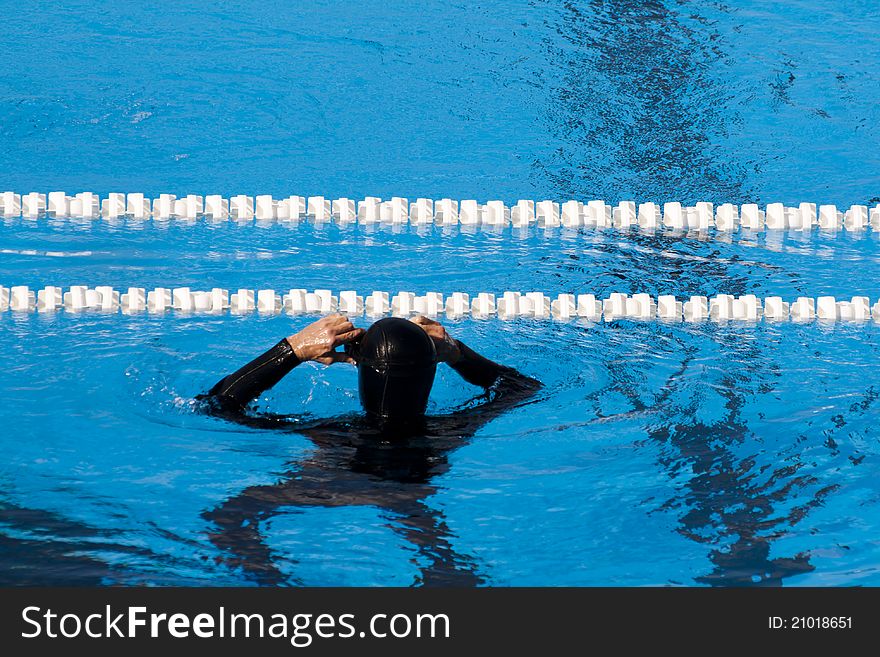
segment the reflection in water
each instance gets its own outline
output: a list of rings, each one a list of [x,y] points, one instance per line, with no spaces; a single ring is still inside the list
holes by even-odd
[[[719,139],[731,128],[729,91],[712,79],[712,68],[726,57],[719,45],[721,35],[684,4],[673,5],[655,0],[594,0],[587,3],[563,2],[555,29],[561,40],[547,38],[544,43],[551,65],[559,68],[559,87],[553,91],[547,111],[548,130],[561,143],[556,155],[561,162],[535,163],[552,179],[560,197],[664,200],[744,202],[749,193],[743,189],[744,167],[720,150]],[[679,14],[687,11],[687,21]]]
[[[564,73],[564,85],[548,113],[552,132],[564,143],[558,155],[566,165],[552,177],[563,196],[654,198],[660,192],[673,199],[743,201],[742,168],[713,151],[713,143],[728,127],[722,111],[724,91],[712,83],[709,68],[724,58],[710,25],[703,25],[698,33],[689,28],[674,9],[661,2],[566,2],[558,30],[568,48],[547,43]],[[796,461],[769,471],[752,457],[737,458],[736,445],[757,441],[740,415],[745,400],[736,376],[725,376],[716,388],[724,400],[725,415],[709,426],[696,419],[702,400],[698,395],[682,408],[675,394],[696,351],[673,336],[667,341],[653,340],[654,347],[664,351],[677,342],[685,349],[681,368],[651,402],[642,401],[638,392],[645,374],[622,358],[606,364],[610,385],[590,395],[600,416],[602,394],[612,391],[625,397],[636,414],[660,409],[665,421],[647,428],[649,437],[670,451],[659,463],[671,473],[690,470],[682,497],[667,501],[663,509],[685,507],[678,532],[692,540],[711,545],[710,558],[716,570],[695,580],[711,585],[780,584],[784,577],[813,570],[806,555],[770,559],[770,546],[785,524],[794,524],[835,487],[829,485],[814,492],[810,500],[782,515],[779,509],[817,483],[814,478],[797,474],[802,464]],[[638,249],[599,244],[594,248],[615,250],[622,264],[590,282],[590,290],[688,294],[709,294],[717,286],[734,295],[747,293],[751,271],[732,278],[727,265],[713,258],[670,261],[656,257],[675,238],[637,233],[628,238]],[[757,350],[738,348],[723,358],[752,377],[761,366]],[[572,253],[564,269],[577,270],[580,256]]]
[[[729,369],[712,387],[705,383],[696,391],[687,391],[685,377],[689,368],[695,367],[696,349],[670,334],[670,340],[655,340],[652,347],[671,355],[676,344],[682,349],[682,364],[650,402],[643,401],[639,391],[647,373],[624,361],[607,362],[610,384],[590,395],[598,416],[602,417],[601,399],[610,392],[624,395],[633,410],[623,415],[651,415],[658,418],[657,424],[647,426],[649,438],[661,448],[659,463],[669,474],[671,480],[684,479],[680,493],[666,502],[658,510],[680,513],[678,533],[709,548],[708,558],[715,566],[712,572],[694,577],[696,583],[718,586],[780,586],[785,578],[815,570],[806,553],[770,558],[774,540],[783,537],[839,487],[835,484],[823,485],[818,478],[802,471],[810,464],[799,451],[789,455],[770,455],[770,462],[760,458],[763,441],[748,428],[744,413],[749,386],[763,392],[762,377],[767,373],[777,378],[779,369],[767,363],[757,347],[734,335],[730,340],[720,339],[723,353],[714,355],[713,360],[724,362]],[[717,420],[708,424],[697,417],[707,411],[712,394],[720,396],[722,412]],[[870,388],[862,403],[853,405],[852,412],[862,415],[877,397]],[[837,425],[847,421],[837,415]],[[833,439],[825,442],[826,447],[833,447]]]
[[[365,506],[377,508],[389,522],[392,529],[417,550],[419,575],[414,583],[429,586],[474,586],[484,582],[472,557],[456,552],[444,514],[427,502],[439,489],[431,481],[449,471],[449,454],[464,444],[486,423],[534,394],[540,384],[526,376],[507,383],[503,396],[480,396],[482,403],[468,406],[448,416],[427,417],[423,424],[395,429],[378,427],[363,416],[346,417],[306,425],[293,416],[234,414],[224,417],[253,428],[292,431],[308,436],[317,448],[304,461],[291,463],[278,484],[251,486],[202,515],[215,525],[208,538],[227,556],[226,562],[263,585],[302,584],[297,578],[284,575],[278,562],[295,562],[295,557],[273,553],[261,534],[266,522],[275,515],[296,509]]]
[[[586,292],[605,297],[612,292],[647,293],[656,298],[659,294],[674,294],[681,300],[693,295],[710,296],[718,292],[737,296],[749,293],[756,277],[764,276],[768,267],[760,263],[746,263],[734,258],[726,262],[714,251],[702,257],[690,259],[685,257],[663,258],[659,255],[675,247],[678,255],[696,253],[695,247],[683,236],[639,231],[627,234],[626,245],[604,241],[593,244],[592,249],[607,255],[611,264],[597,274],[593,271],[595,254],[567,253],[567,259],[558,266],[558,270],[565,273],[565,279],[571,282],[567,288],[576,293]],[[578,286],[578,273],[590,276]]]
[[[669,444],[679,452],[676,457],[661,460],[661,464],[672,470],[678,470],[686,463],[693,471],[681,500],[671,500],[663,507],[669,509],[684,504],[686,509],[680,519],[679,532],[691,540],[712,545],[709,556],[715,568],[711,573],[696,577],[696,582],[713,585],[746,585],[779,586],[784,578],[813,571],[807,554],[797,554],[790,557],[769,558],[773,541],[784,533],[786,525],[792,526],[803,519],[810,509],[821,504],[824,497],[837,487],[831,484],[814,492],[808,502],[785,513],[780,511],[798,495],[818,483],[814,477],[798,474],[801,463],[786,464],[771,471],[758,465],[754,457],[737,458],[729,447],[733,444],[757,439],[737,417],[741,399],[729,391],[723,391],[729,402],[730,415],[723,421],[709,427],[699,422],[677,424],[659,428],[651,433],[651,438]]]
[[[124,568],[112,566],[96,556],[91,556],[97,545],[104,551],[135,557],[151,556],[149,550],[123,544],[111,539],[120,538],[119,532],[99,529],[71,520],[53,512],[23,507],[6,501],[0,502],[0,586],[53,586],[62,585],[95,586],[130,579]],[[25,533],[29,538],[16,537],[14,533]]]
[[[836,486],[827,486],[813,492],[809,501],[785,513],[784,509],[799,495],[807,493],[817,482],[814,477],[798,474],[803,464],[797,461],[774,467],[759,464],[755,456],[737,457],[734,449],[741,444],[757,446],[759,438],[750,431],[740,416],[744,400],[729,376],[720,381],[718,392],[725,400],[726,416],[709,426],[695,419],[696,407],[681,410],[684,421],[657,427],[650,432],[650,437],[672,448],[671,453],[659,462],[673,474],[689,468],[690,474],[681,496],[668,501],[663,507],[666,511],[684,506],[678,531],[691,540],[712,546],[708,557],[716,567],[711,573],[694,578],[696,582],[713,585],[781,585],[783,578],[813,570],[807,555],[801,554],[773,559],[769,557],[773,541],[785,532],[785,525],[795,525]]]

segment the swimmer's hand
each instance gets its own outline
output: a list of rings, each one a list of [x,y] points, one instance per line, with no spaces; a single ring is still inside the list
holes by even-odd
[[[339,314],[335,314],[321,318],[297,333],[288,337],[287,341],[300,361],[313,361],[328,365],[341,362],[355,364],[354,360],[343,352],[334,351],[337,347],[359,339],[364,335],[364,329],[354,327],[347,317]]]
[[[432,339],[434,343],[438,359],[438,361],[447,363],[451,365],[456,363],[461,357],[461,350],[457,341],[452,338],[440,323],[423,316],[416,316],[410,320],[420,326]]]

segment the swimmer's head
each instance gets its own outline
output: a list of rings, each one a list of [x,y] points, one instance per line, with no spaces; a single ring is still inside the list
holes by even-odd
[[[420,326],[401,318],[385,318],[374,323],[366,332],[354,351],[359,373],[359,390],[361,402],[368,414],[387,420],[404,420],[417,418],[424,415],[436,372],[436,351],[432,340]]]

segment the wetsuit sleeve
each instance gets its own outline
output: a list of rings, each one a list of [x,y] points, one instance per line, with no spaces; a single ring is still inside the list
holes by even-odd
[[[513,368],[498,364],[480,355],[459,341],[456,341],[461,351],[461,358],[454,364],[449,365],[468,382],[481,387],[486,391],[482,404],[454,412],[448,418],[453,430],[458,431],[463,435],[472,435],[481,427],[510,408],[525,402],[536,394],[542,387],[541,382],[523,374]]]
[[[493,388],[498,395],[513,391],[528,393],[522,396],[527,396],[542,386],[540,382],[525,375],[512,368],[498,364],[475,352],[460,341],[456,341],[461,353],[460,359],[450,366],[469,383],[485,388]]]
[[[270,349],[238,370],[218,381],[202,399],[206,398],[225,409],[242,409],[262,393],[275,385],[296,366],[301,362],[285,338]]]
[[[503,370],[508,369],[482,356],[468,347],[460,341],[456,340],[461,355],[458,361],[450,366],[469,383],[485,388],[491,387],[501,374]]]

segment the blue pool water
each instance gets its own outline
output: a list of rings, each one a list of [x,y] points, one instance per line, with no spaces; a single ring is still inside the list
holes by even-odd
[[[875,324],[702,324],[451,321],[449,331],[479,351],[543,381],[537,400],[500,416],[445,456],[435,476],[422,483],[401,483],[379,499],[353,496],[354,469],[298,434],[250,430],[199,414],[192,399],[219,378],[310,321],[303,317],[1,314],[0,325],[0,579],[4,583],[207,585],[266,583],[249,565],[269,562],[284,584],[407,585],[438,579],[495,585],[880,585],[880,450],[877,427],[879,332]],[[255,194],[503,199],[533,198],[659,201],[877,203],[880,165],[880,10],[873,2],[672,2],[398,3],[348,2],[177,3],[153,8],[136,3],[1,3],[9,25],[0,48],[0,188],[27,191]],[[690,294],[869,295],[876,302],[880,240],[874,235],[734,235],[727,239],[632,232],[480,232],[197,223],[193,226],[14,219],[0,224],[0,285],[74,285],[311,288],[375,290]],[[304,365],[258,402],[261,409],[324,417],[358,410],[354,369]],[[219,534],[216,510],[234,507],[248,488],[282,486],[318,466],[327,495],[312,503],[280,505],[258,522],[259,544]],[[468,401],[476,390],[441,368],[429,410],[442,414]],[[421,514],[420,530],[412,532],[413,507]]]

